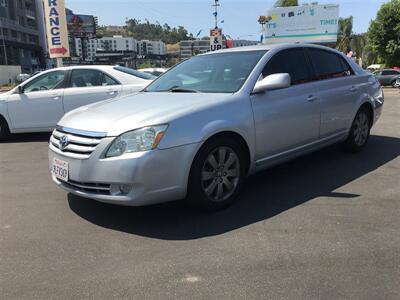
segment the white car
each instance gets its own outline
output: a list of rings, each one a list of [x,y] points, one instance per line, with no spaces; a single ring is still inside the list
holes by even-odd
[[[167,71],[169,69],[163,68],[142,68],[144,69],[139,69],[138,71],[147,73],[153,75],[157,77],[161,75]]]
[[[140,91],[150,83],[155,77],[151,75],[128,68],[117,66],[74,66],[54,69],[42,72],[30,78],[12,90],[0,95],[0,139],[5,138],[11,133],[38,132],[52,131],[58,122],[65,113],[81,106],[123,95],[131,94]]]

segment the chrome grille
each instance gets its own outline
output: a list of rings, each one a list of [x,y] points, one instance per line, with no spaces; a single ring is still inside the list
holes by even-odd
[[[68,188],[88,193],[103,195],[110,195],[110,186],[109,184],[95,183],[83,183],[70,180],[67,182],[60,180],[59,180],[61,184]]]
[[[66,129],[58,127],[54,130],[52,135],[50,139],[50,148],[54,151],[68,157],[79,159],[88,159],[95,150],[97,146],[101,141],[105,134],[98,133],[94,133],[90,136],[81,134],[77,134],[77,130],[73,130],[74,132],[70,132]],[[61,140],[65,138],[67,142],[63,146]]]

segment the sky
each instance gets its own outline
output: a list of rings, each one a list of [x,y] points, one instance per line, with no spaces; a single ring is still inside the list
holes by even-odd
[[[189,32],[195,35],[202,29],[202,36],[208,36],[210,28],[214,26],[213,8],[211,6],[214,0],[65,0],[66,6],[77,14],[92,14],[98,16],[100,25],[124,25],[127,18],[135,18],[143,21],[147,19],[151,22],[168,23],[171,27],[184,26]],[[258,17],[265,14],[268,9],[274,4],[275,0],[220,0],[219,18],[225,22],[220,25],[225,33],[235,38],[258,40],[260,35],[260,26],[257,22]],[[354,16],[353,31],[357,33],[367,32],[370,20],[375,18],[379,7],[388,0],[318,0],[319,4],[329,3],[340,5],[340,17]],[[300,4],[318,1],[315,0],[305,1],[300,0]]]

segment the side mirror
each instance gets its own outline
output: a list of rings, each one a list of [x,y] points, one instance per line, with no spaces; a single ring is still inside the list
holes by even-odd
[[[278,74],[273,74],[266,77],[260,81],[257,82],[253,90],[253,94],[255,94],[264,93],[265,91],[279,89],[287,88],[291,86],[291,78],[289,74],[287,73],[276,73]]]
[[[24,89],[23,86],[19,85],[18,88],[18,92],[19,94],[23,94],[24,93]]]

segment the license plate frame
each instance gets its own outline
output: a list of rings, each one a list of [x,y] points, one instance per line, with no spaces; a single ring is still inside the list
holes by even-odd
[[[56,158],[53,158],[52,171],[53,175],[58,179],[63,181],[68,182],[69,176],[69,163],[60,159]]]

